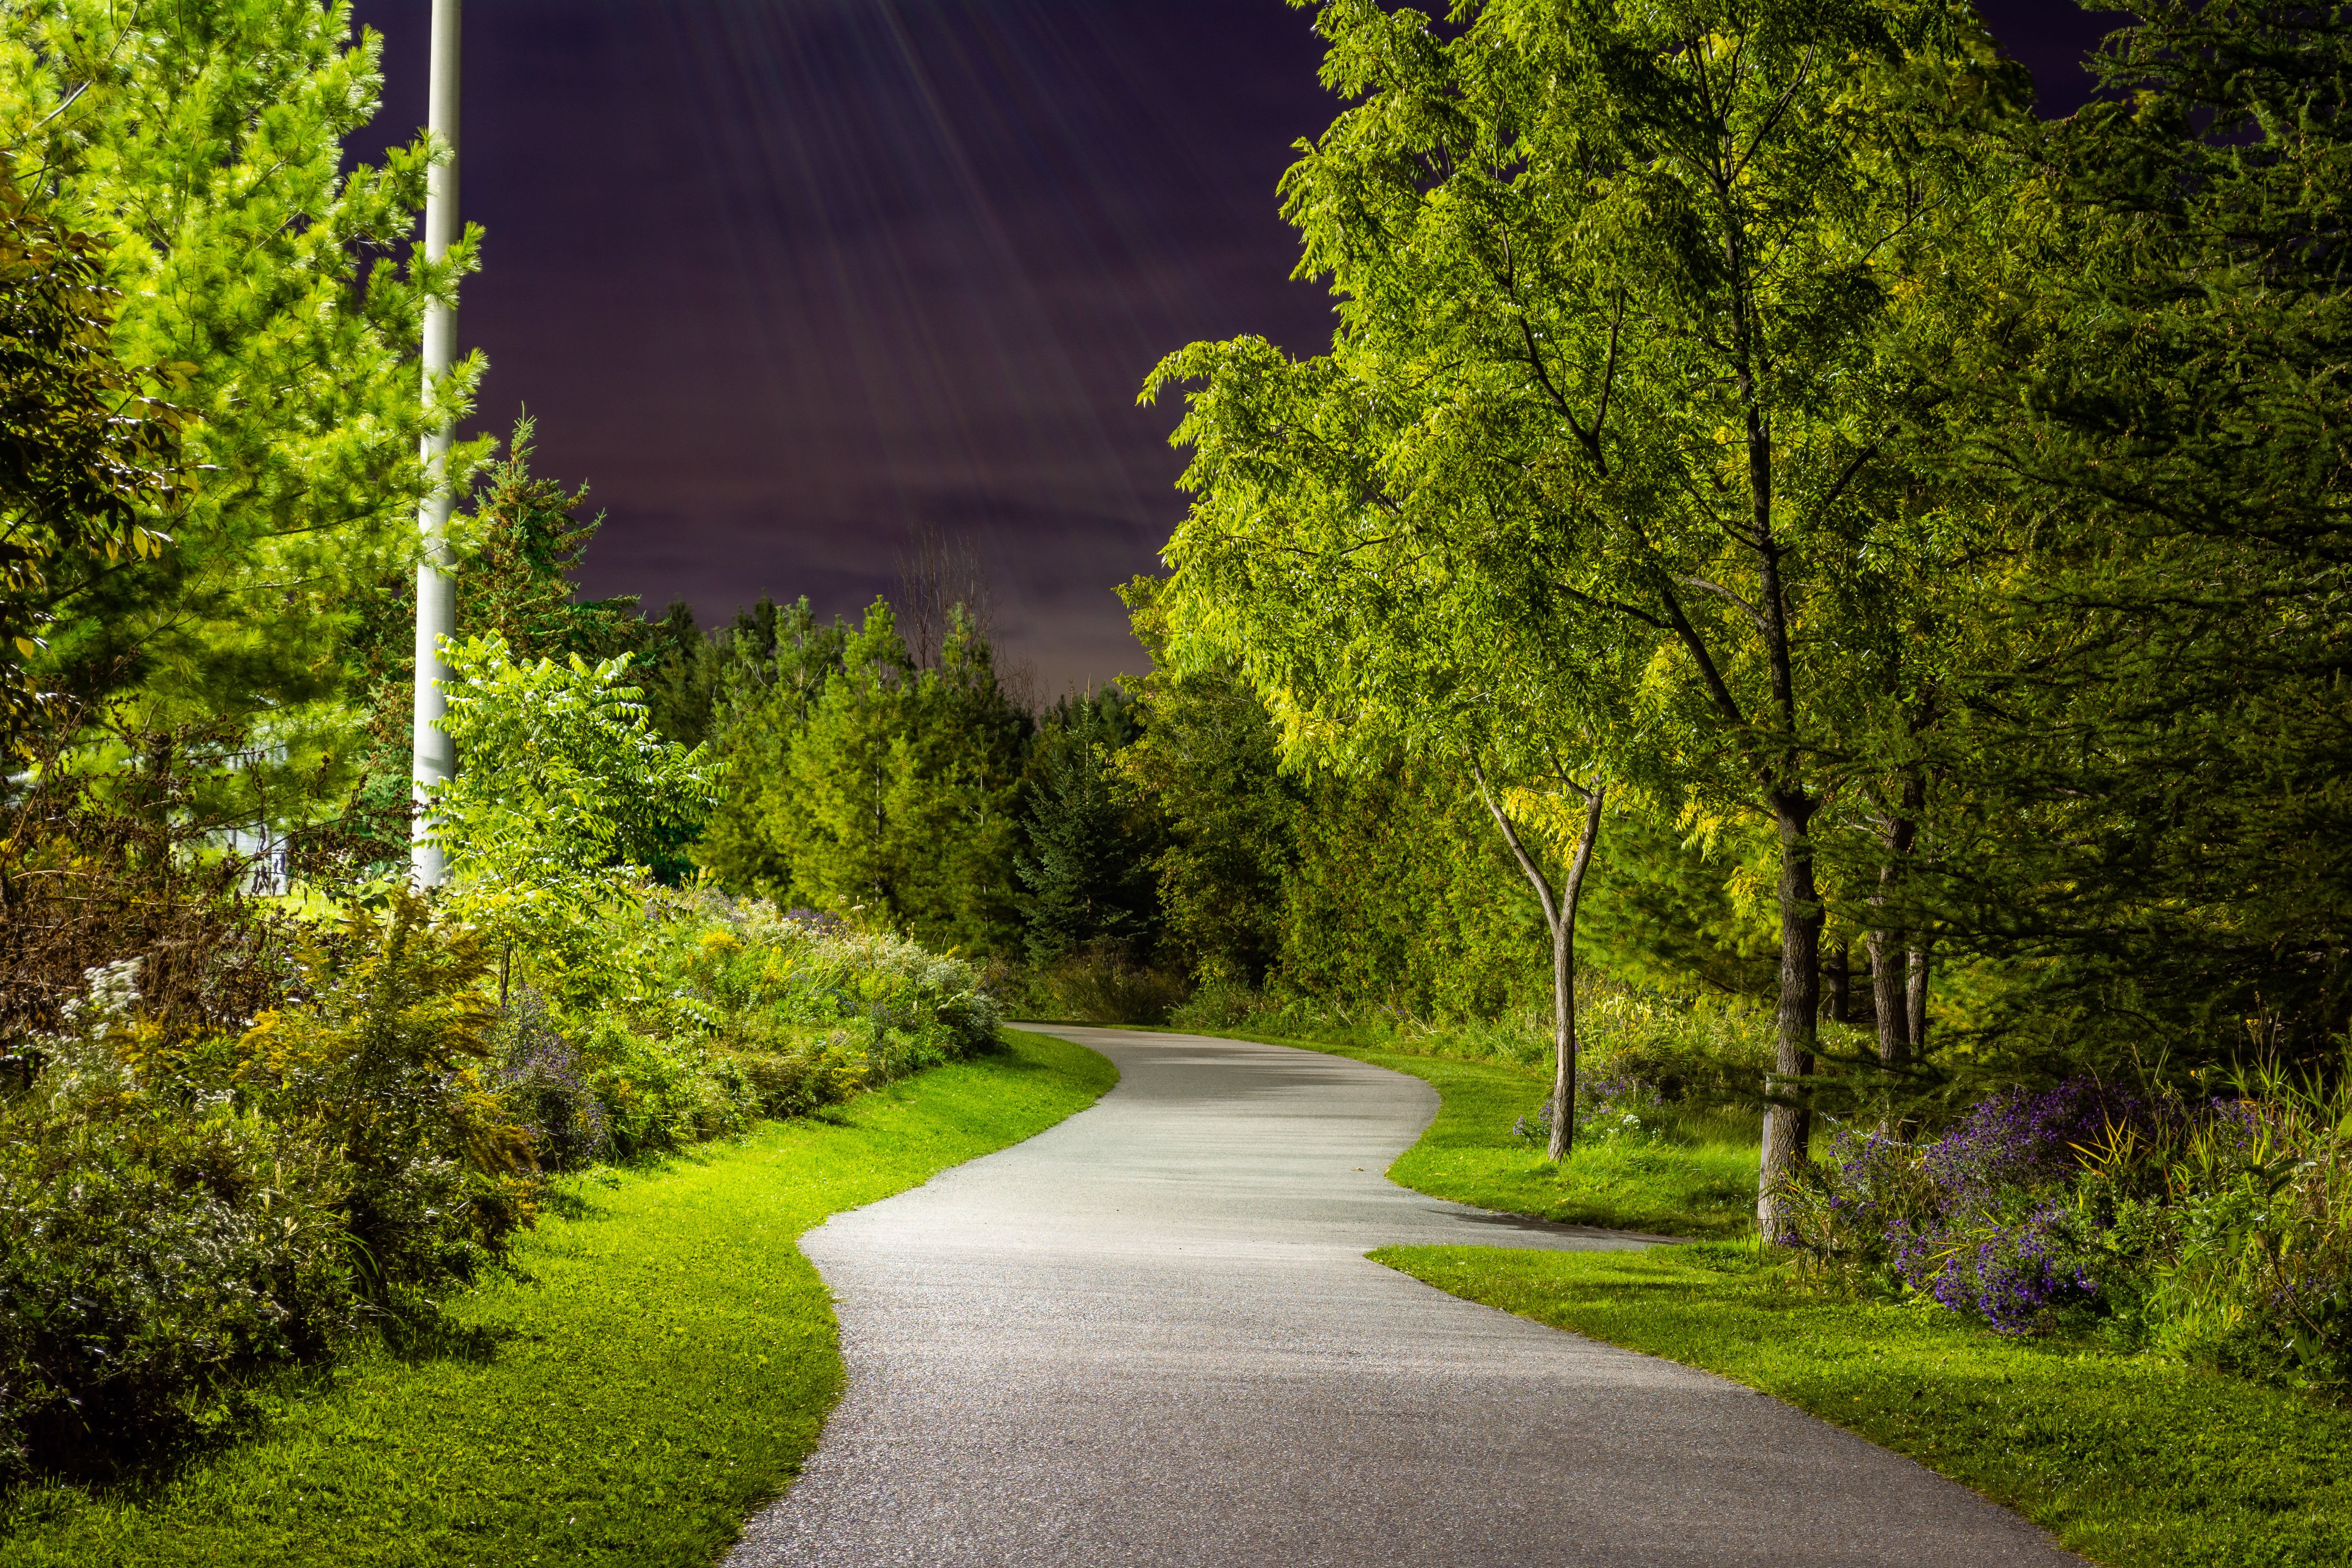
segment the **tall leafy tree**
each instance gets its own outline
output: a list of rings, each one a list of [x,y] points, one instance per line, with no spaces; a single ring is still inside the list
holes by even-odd
[[[1285,177],[1286,211],[1306,239],[1301,273],[1331,278],[1342,321],[1329,356],[1297,364],[1259,339],[1194,346],[1164,363],[1151,384],[1204,378],[1184,426],[1199,500],[1169,547],[1179,632],[1239,654],[1270,691],[1287,690],[1308,647],[1281,601],[1351,595],[1359,637],[1421,634],[1380,668],[1496,670],[1456,694],[1459,715],[1546,711],[1598,659],[1639,671],[1575,736],[1631,769],[1660,757],[1699,811],[1762,814],[1780,840],[1778,1103],[1767,1113],[1761,1219],[1774,1235],[1776,1189],[1805,1147],[1803,1102],[1788,1092],[1813,1066],[1822,908],[1813,834],[1828,793],[1824,767],[1865,727],[1843,721],[1857,692],[1841,663],[1849,633],[1895,615],[1869,568],[1920,501],[1897,439],[1926,418],[1943,389],[1910,324],[1956,286],[1938,240],[1973,216],[1975,131],[2017,99],[2020,81],[1966,9],[1924,0],[1631,5],[1606,0],[1465,0],[1443,30],[1417,13],[1341,0],[1320,9],[1327,86],[1358,99]],[[1345,722],[1349,700],[1341,685],[1292,721],[1301,732]],[[1538,731],[1521,752],[1560,777],[1577,752]],[[1501,659],[1479,655],[1480,637],[1509,642]]]

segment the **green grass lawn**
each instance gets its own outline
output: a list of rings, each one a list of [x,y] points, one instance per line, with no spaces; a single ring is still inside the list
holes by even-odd
[[[824,1285],[793,1243],[832,1213],[869,1203],[1046,1128],[1095,1100],[1118,1077],[1099,1055],[1045,1036],[1009,1034],[1010,1050],[928,1072],[810,1121],[769,1124],[741,1142],[709,1146],[656,1170],[570,1187],[572,1217],[544,1219],[518,1249],[523,1278],[493,1279],[447,1304],[461,1334],[429,1353],[364,1352],[308,1380],[265,1392],[253,1426],[167,1473],[105,1491],[44,1483],[0,1498],[0,1564],[81,1568],[201,1563],[333,1568],[440,1564],[690,1565],[705,1568],[755,1507],[782,1491],[814,1445],[842,1381],[835,1323]]]
[[[2112,1568],[2335,1568],[2352,1562],[2352,1413],[2233,1378],[2080,1345],[2004,1340],[1948,1312],[1816,1295],[1746,1246],[1589,1253],[1429,1247],[1383,1248],[1371,1258],[1454,1294],[1625,1347],[1713,1371],[1779,1397],[1926,1465],[2047,1527],[2068,1547]]]
[[[1563,1170],[1544,1159],[1542,1148],[1512,1136],[1514,1121],[1537,1112],[1549,1091],[1549,1075],[1508,1065],[1275,1037],[1234,1034],[1229,1037],[1293,1046],[1346,1057],[1423,1079],[1441,1093],[1441,1110],[1419,1142],[1387,1170],[1390,1178],[1415,1191],[1478,1206],[1555,1220],[1693,1238],[1729,1238],[1753,1232],[1759,1138],[1754,1117],[1738,1111],[1670,1113],[1658,1139],[1643,1142],[1591,1142],[1572,1150]]]

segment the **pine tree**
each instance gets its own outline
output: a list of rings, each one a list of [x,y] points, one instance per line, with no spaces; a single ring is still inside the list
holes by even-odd
[[[1032,963],[1043,967],[1073,950],[1097,944],[1114,945],[1136,958],[1151,935],[1153,894],[1149,846],[1141,841],[1119,784],[1116,753],[1135,733],[1129,703],[1116,687],[1099,692],[1065,699],[1047,718],[1032,760],[1024,826],[1027,847],[1014,862],[1027,896],[1023,902],[1025,950]]]
[[[56,688],[157,725],[225,718],[251,727],[258,742],[249,777],[289,808],[350,783],[351,731],[365,717],[345,690],[344,641],[358,627],[367,584],[415,560],[416,508],[426,486],[417,443],[429,420],[464,415],[483,364],[473,356],[439,390],[436,415],[421,405],[417,363],[420,317],[427,294],[448,297],[477,261],[473,230],[445,262],[427,267],[412,247],[431,151],[423,140],[391,151],[381,167],[345,164],[344,142],[374,116],[381,89],[378,39],[352,38],[349,6],[302,0],[174,0],[129,6],[100,0],[29,0],[0,9],[0,137],[15,177],[49,191],[58,222],[97,236],[120,300],[111,338],[123,363],[169,367],[172,400],[185,410],[186,486],[151,510],[170,548],[98,579],[59,609],[43,678]],[[483,451],[468,445],[453,460],[462,475]]]

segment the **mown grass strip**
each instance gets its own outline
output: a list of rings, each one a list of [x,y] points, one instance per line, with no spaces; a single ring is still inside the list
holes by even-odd
[[[1341,1056],[1423,1079],[1439,1090],[1442,1109],[1420,1140],[1387,1169],[1391,1179],[1414,1191],[1477,1206],[1556,1221],[1693,1238],[1731,1238],[1753,1231],[1758,1156],[1754,1140],[1717,1138],[1633,1143],[1592,1142],[1573,1150],[1564,1171],[1543,1159],[1541,1150],[1511,1136],[1512,1124],[1540,1107],[1549,1088],[1548,1075],[1501,1064],[1226,1031],[1225,1037]]]
[[[544,1563],[622,1568],[709,1564],[752,1510],[785,1488],[814,1445],[842,1383],[835,1327],[825,1289],[794,1240],[824,1217],[917,1184],[940,1171],[1035,1133],[1089,1104],[1117,1080],[1116,1068],[1094,1052],[1044,1036],[1008,1033],[1009,1050],[930,1071],[810,1121],[769,1124],[740,1143],[709,1147],[657,1170],[577,1188],[574,1216],[543,1221],[518,1250],[524,1279],[490,1281],[448,1304],[462,1335],[425,1355],[355,1355],[303,1388],[274,1392],[257,1432],[163,1476],[110,1489],[39,1484],[0,1500],[0,1564],[26,1568],[203,1564],[353,1568]]]
[[[1704,1368],[1769,1394],[1915,1459],[2047,1527],[2068,1547],[2112,1568],[2331,1568],[2352,1562],[2352,1413],[2241,1380],[2089,1347],[2005,1340],[1948,1312],[1825,1297],[1801,1288],[1745,1247],[1662,1248],[1636,1253],[1538,1252],[1495,1248],[1395,1247],[1370,1256],[1451,1293],[1623,1347]]]

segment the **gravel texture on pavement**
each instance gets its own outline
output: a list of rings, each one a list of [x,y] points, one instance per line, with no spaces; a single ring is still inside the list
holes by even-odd
[[[1644,1238],[1498,1215],[1412,1193],[1381,1174],[1434,1115],[1437,1095],[1422,1080],[1316,1052],[1203,1037],[1054,1026],[1117,1062],[1123,1080],[1097,1105],[1045,1133],[811,1231],[803,1245],[836,1295],[849,1387],[792,1492],[751,1521],[728,1568],[1032,1565],[2079,1565],[2032,1526],[1918,1466],[1727,1380],[1599,1343],[1454,1298],[1365,1259],[1369,1247],[1411,1243],[1622,1248]]]

